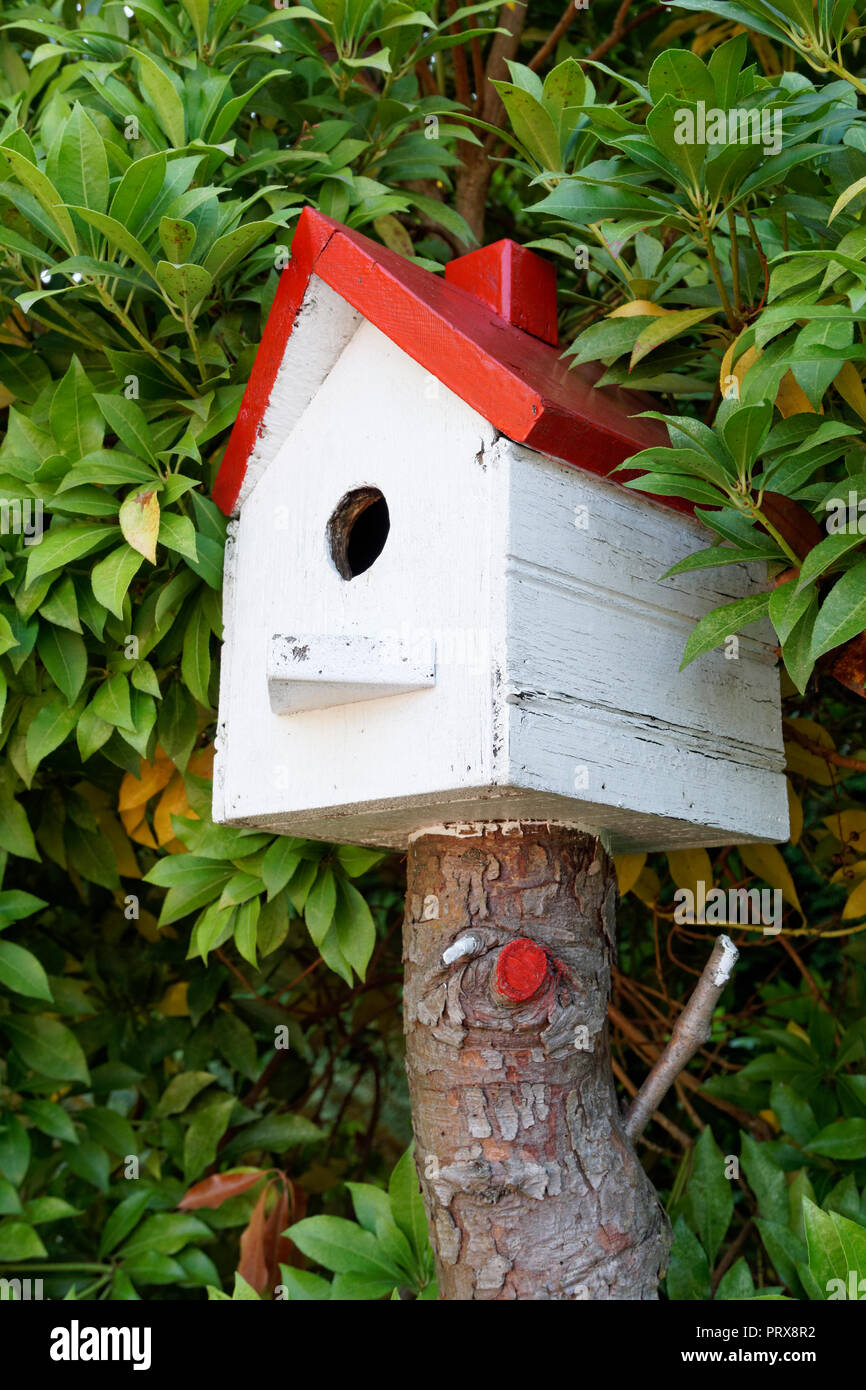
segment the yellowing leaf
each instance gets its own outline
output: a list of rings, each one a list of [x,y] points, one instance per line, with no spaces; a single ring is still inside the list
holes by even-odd
[[[737,847],[745,865],[750,872],[774,888],[781,890],[783,899],[793,905],[805,921],[805,915],[800,904],[796,889],[787,866],[778,849],[771,845],[742,844]]]
[[[661,891],[660,881],[655,871],[650,866],[645,866],[634,885],[633,890],[638,898],[647,905],[651,906],[657,901]]]
[[[842,912],[842,918],[848,920],[866,915],[866,879],[862,879],[850,893]]]
[[[776,1132],[780,1132],[781,1126],[774,1111],[770,1109],[762,1109],[759,1114]]]
[[[198,819],[189,807],[183,777],[178,772],[165,789],[154,813],[153,820],[154,831],[160,846],[165,846],[176,837],[171,821],[172,814],[184,817],[192,817]]]
[[[834,379],[834,385],[841,396],[854,412],[866,422],[866,394],[861,377],[852,362],[845,362]]]
[[[788,800],[790,828],[790,843],[795,845],[799,842],[803,826],[803,810],[800,798],[789,779],[786,779]]]
[[[686,889],[696,894],[698,882],[703,882],[707,890],[712,886],[713,878],[712,863],[706,850],[701,848],[667,851],[668,866],[672,877],[678,888]]]
[[[101,833],[114,849],[119,874],[123,877],[141,877],[141,872],[128,837],[123,827],[116,817],[106,810],[96,818]]]
[[[738,357],[737,362],[733,363],[734,354],[739,341],[739,337],[730,344],[723,357],[720,369],[719,380],[720,391],[724,397],[730,396],[731,380],[736,380],[738,387],[738,394],[746,374],[751,365],[756,361],[759,354],[755,347],[750,347]]]
[[[797,1037],[804,1042],[811,1045],[811,1040],[808,1033],[802,1027],[793,1020],[788,1020],[786,1027],[786,1031]]]
[[[866,876],[866,858],[851,864],[842,866],[835,871],[830,880],[831,883],[840,883],[844,885],[853,885],[854,881]]]
[[[187,770],[197,776],[204,778],[212,779],[215,752],[215,748],[212,744],[193,754],[189,761]]]
[[[157,1011],[168,1017],[177,1017],[189,1015],[187,1000],[188,981],[180,981],[168,987],[163,997],[155,1007]]]
[[[673,312],[645,299],[637,299],[621,305],[609,313],[606,317],[635,317],[660,316]]]
[[[633,854],[629,855],[616,855],[615,860],[615,865],[620,895],[624,897],[634,886],[644,867],[647,858],[646,854]]]
[[[171,928],[160,929],[155,915],[145,909],[141,909],[138,918],[134,919],[134,925],[139,932],[147,941],[154,943],[162,939],[163,934],[168,935]]]
[[[857,196],[866,190],[866,177],[861,177],[847,188],[839,197],[836,201],[832,209],[828,218],[828,224]]]
[[[173,764],[167,759],[159,759],[153,765],[141,760],[139,779],[128,773],[122,779],[118,801],[118,811],[123,812],[142,806],[170,781],[176,770]]]
[[[801,774],[821,786],[834,786],[838,780],[839,774],[821,755],[810,751],[794,740],[786,739],[787,771]],[[794,721],[783,721],[789,730],[795,729],[812,743],[832,751],[835,746],[832,738],[822,726],[809,719],[798,719]]]
[[[817,413],[791,371],[785,373],[781,380],[775,402],[776,407],[784,418],[803,413]],[[820,413],[824,414],[822,406]]]
[[[142,808],[135,808],[129,811],[120,811],[120,817],[129,839],[150,848],[157,849],[157,844],[148,825]]]
[[[160,509],[157,493],[151,488],[143,488],[129,494],[121,506],[119,512],[119,521],[123,535],[128,544],[152,563],[156,563],[156,545],[160,522]]]
[[[850,844],[857,852],[866,853],[866,811],[846,810],[823,818],[823,823],[833,835],[845,844]]]

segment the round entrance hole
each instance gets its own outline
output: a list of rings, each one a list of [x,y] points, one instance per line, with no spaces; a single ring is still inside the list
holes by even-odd
[[[369,569],[381,554],[389,534],[390,522],[388,506],[382,492],[373,487],[363,487],[354,490],[344,496],[334,511],[328,523],[328,546],[335,566],[342,577],[348,581]]]

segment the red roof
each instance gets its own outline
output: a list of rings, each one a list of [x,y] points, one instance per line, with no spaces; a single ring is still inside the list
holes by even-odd
[[[237,501],[250,455],[259,434],[284,350],[312,274],[321,279],[405,352],[510,439],[602,476],[640,448],[668,443],[666,431],[656,422],[633,417],[654,403],[637,393],[593,386],[599,370],[586,366],[570,369],[555,343],[555,284],[551,265],[512,242],[498,243],[450,263],[444,279],[308,207],[303,210],[294,235],[290,264],[283,272],[236,421],[214,487],[214,498],[223,511],[230,514]],[[679,499],[662,499],[666,504],[681,507]]]

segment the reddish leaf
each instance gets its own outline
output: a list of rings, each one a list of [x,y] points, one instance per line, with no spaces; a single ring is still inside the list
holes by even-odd
[[[828,654],[829,659],[828,663],[831,674],[846,687],[862,698],[866,695],[866,632],[851,639],[836,651]]]
[[[265,1251],[266,1220],[265,1207],[268,1194],[274,1182],[269,1182],[262,1192],[251,1215],[250,1220],[241,1237],[238,1272],[253,1289],[261,1295],[268,1288],[269,1278],[269,1269]]]
[[[178,1204],[180,1210],[188,1211],[200,1208],[218,1208],[223,1202],[248,1190],[264,1175],[264,1170],[256,1170],[243,1169],[214,1174],[193,1185]]]

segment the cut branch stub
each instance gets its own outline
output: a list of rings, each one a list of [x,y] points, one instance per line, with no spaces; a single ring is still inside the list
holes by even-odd
[[[610,1069],[606,1017],[614,934],[616,886],[613,868],[594,837],[558,825],[471,826],[470,833],[433,832],[416,838],[409,848],[404,950],[406,966],[404,1016],[417,1163],[436,1255],[441,1298],[452,1300],[652,1299],[666,1256],[670,1232],[659,1201],[625,1133]]]

